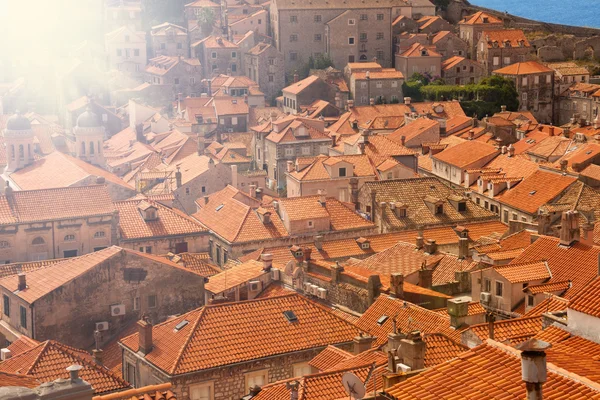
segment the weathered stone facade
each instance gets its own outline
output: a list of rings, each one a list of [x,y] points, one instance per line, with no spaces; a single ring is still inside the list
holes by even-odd
[[[268,104],[274,104],[275,99],[281,90],[285,85],[285,75],[283,54],[277,51],[275,47],[269,44],[264,43],[260,43],[244,55],[245,74],[259,85],[260,89],[265,95]]]

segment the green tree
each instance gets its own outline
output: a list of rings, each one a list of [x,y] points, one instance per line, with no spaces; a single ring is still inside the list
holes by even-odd
[[[216,18],[215,14],[212,8],[205,7],[201,9],[197,19],[197,23],[200,27],[204,35],[209,35],[212,31]]]

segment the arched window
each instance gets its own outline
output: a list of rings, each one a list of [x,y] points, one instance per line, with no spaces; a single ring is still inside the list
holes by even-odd
[[[28,158],[31,158],[31,146],[32,145],[28,144]]]
[[[81,154],[84,155],[85,155],[86,151],[85,144],[85,142],[82,142],[81,145]]]
[[[14,160],[15,160],[15,154],[16,156],[15,150],[15,146],[13,145],[11,145],[11,159]]]
[[[19,145],[19,158],[20,160],[24,160],[24,147],[23,145]]]
[[[94,142],[90,142],[90,146],[89,151],[90,149],[90,155],[94,155],[95,151]]]
[[[95,231],[94,238],[104,238],[105,236],[105,232],[103,231],[97,231],[96,233]]]
[[[363,55],[360,56],[360,61],[367,61],[367,56],[363,54]]]
[[[32,241],[32,245],[41,245],[45,244],[45,240],[41,237],[37,237]]]
[[[75,241],[75,235],[71,234],[67,234],[69,235],[65,235],[64,240],[66,242]]]
[[[10,243],[7,241],[0,241],[0,249],[6,249],[11,247]]]

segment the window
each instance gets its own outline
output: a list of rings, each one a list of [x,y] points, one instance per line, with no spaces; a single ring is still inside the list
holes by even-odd
[[[7,249],[11,247],[10,243],[7,241],[0,241],[0,249]]]
[[[174,84],[177,85],[179,84],[179,78],[174,78]]]
[[[294,148],[286,148],[285,151],[285,156],[287,157],[294,156],[295,154]]]
[[[138,57],[139,55],[140,57],[140,50],[138,49],[134,49],[134,56]]]
[[[527,303],[529,307],[533,307],[534,305],[534,297],[530,295],[528,295],[527,298]]]
[[[524,92],[522,94],[522,99],[523,101],[527,101],[527,94],[528,93]]]
[[[435,211],[436,209],[435,214],[443,214],[443,205],[437,205]]]
[[[157,306],[157,296],[155,295],[149,295],[148,298],[148,307],[151,308],[156,308]]]
[[[485,201],[484,204],[484,208],[487,210],[489,206],[489,202],[487,201]]]
[[[23,145],[19,145],[19,158],[20,160],[24,160],[24,147]]]
[[[297,59],[297,53],[295,52],[290,52],[289,54],[290,58],[289,56],[290,61],[296,61]]]
[[[135,297],[134,300],[133,309],[136,310],[140,310],[140,297]]]
[[[182,48],[182,43],[177,43],[177,49],[182,49],[183,47]]]
[[[214,400],[214,390],[213,383],[206,383],[190,386],[189,390],[189,394],[190,400]]]
[[[7,295],[3,295],[3,311],[6,316],[10,316],[10,300],[8,296]]]
[[[486,278],[484,278],[483,291],[486,292],[490,292],[491,290],[491,283],[490,279]]]
[[[540,81],[540,77],[536,75],[534,78],[534,83],[535,85],[539,85]]]
[[[340,168],[339,169],[339,177],[346,177],[346,168],[344,167]]]
[[[250,372],[245,374],[246,386],[248,388],[257,386],[261,387],[267,383],[268,370],[264,370],[260,371]]]
[[[361,89],[367,89],[367,82],[361,82]]]
[[[211,58],[214,59],[218,58],[217,57],[217,53],[216,52],[212,52],[211,54]]]
[[[292,365],[293,369],[293,373],[292,376],[295,377],[300,377],[302,376],[311,374],[312,372],[311,366],[307,363],[309,362],[303,362],[305,363],[300,363]]]
[[[498,66],[500,63],[499,57],[493,57],[493,66]]]
[[[237,58],[237,51],[236,53],[235,51],[231,53],[231,58]]]
[[[191,85],[195,84],[195,79],[194,77],[190,77],[189,81]]]
[[[367,41],[367,33],[363,33],[365,32],[361,33],[360,34],[360,41]]]
[[[134,386],[136,385],[136,370],[134,365],[129,363],[126,363],[126,380]]]
[[[206,191],[206,187],[204,186],[201,187],[201,192],[204,194]]]
[[[522,80],[522,86],[525,87],[527,86],[528,82],[528,81],[527,77],[523,77]]]
[[[298,19],[296,15],[292,15],[291,17],[290,15],[290,22],[293,23],[297,23],[298,21]]]
[[[322,21],[322,16],[320,15],[315,15],[314,18],[314,22],[317,23],[321,23]]]
[[[383,40],[384,38],[384,33],[382,32],[378,32],[376,36],[376,39],[379,40]]]
[[[237,64],[232,64],[231,67],[231,71],[233,72],[237,72]]]
[[[348,44],[350,45],[354,45],[355,43],[355,38],[353,37],[349,37],[348,40]]]
[[[316,42],[320,42],[322,39],[322,35],[320,34],[315,34],[314,37],[314,41]]]
[[[461,212],[465,212],[467,210],[466,203],[467,202],[459,202],[458,205],[458,211]]]
[[[42,237],[37,237],[32,241],[32,245],[42,245],[46,243]]]
[[[274,82],[274,75],[268,75],[268,82]]]
[[[25,307],[24,306],[20,306],[20,326],[23,328],[27,328],[27,311]]]
[[[355,62],[355,56],[353,55],[349,55],[348,58],[348,62],[351,63]]]
[[[547,75],[546,78],[546,83],[549,83],[547,84],[551,83],[551,75]],[[582,77],[582,81],[585,81],[585,77]]]
[[[495,287],[496,292],[496,296],[502,297],[503,295],[503,283],[499,281],[496,281],[496,289]]]
[[[512,62],[511,61],[510,57],[504,57],[504,65],[508,65]]]
[[[309,146],[303,146],[301,149],[302,156],[303,155],[310,155],[311,153],[311,147]]]
[[[481,200],[478,196],[476,199],[476,204],[479,205],[480,205]]]
[[[313,228],[314,226],[314,222],[312,221],[307,221],[307,224],[308,228]]]
[[[363,21],[369,20],[368,19],[368,15],[366,14],[361,14],[360,16],[360,20]]]
[[[377,20],[380,21],[384,20],[384,14],[377,14]]]
[[[145,248],[145,252],[149,254],[153,253],[152,252],[152,246],[146,246]]]
[[[381,87],[382,89],[382,83],[381,81],[377,81],[376,84],[376,88],[380,89]]]
[[[376,56],[379,61],[383,60],[384,58],[384,52],[380,50],[379,49],[376,53]]]
[[[75,235],[71,234],[69,234],[64,237],[64,241],[67,242],[75,241]]]
[[[355,23],[355,19],[349,19],[348,21],[348,25],[355,25],[356,21]]]

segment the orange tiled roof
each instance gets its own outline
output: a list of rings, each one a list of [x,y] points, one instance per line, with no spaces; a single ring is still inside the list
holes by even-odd
[[[408,302],[382,295],[369,307],[356,323],[356,327],[376,337],[375,347],[379,347],[387,343],[388,337],[387,335],[393,331],[393,319],[396,315],[397,329],[403,332],[407,332],[417,329],[425,334],[430,333],[443,333],[450,335],[454,332],[450,327],[450,319],[434,311],[428,310]],[[386,321],[380,325],[376,322],[384,315],[388,317]]]
[[[417,42],[412,44],[412,45],[399,55],[399,57],[442,57],[440,53],[435,50],[435,46],[425,46]]]
[[[572,281],[572,286],[562,295],[569,300],[578,292],[587,286],[598,275],[598,256],[600,253],[600,247],[587,245],[577,242],[570,246],[560,246],[558,238],[542,236],[525,249],[523,253],[510,263],[523,263],[543,260],[547,262],[553,277],[546,284],[561,282]]]
[[[325,308],[296,294],[289,295],[227,304],[211,305],[198,309],[153,327],[154,346],[152,351],[145,356],[146,360],[170,375],[176,375],[298,351],[312,349],[332,344],[349,343],[358,332],[353,325],[334,315]],[[138,351],[138,333],[121,340],[123,345],[134,352]],[[293,311],[297,317],[297,322],[289,322],[284,315],[284,311]],[[185,320],[190,322],[179,331],[173,332],[175,326]],[[238,351],[224,352],[223,348],[234,348]]]
[[[470,399],[481,398],[522,399],[526,397],[526,388],[521,376],[521,367],[520,352],[493,341],[489,342],[463,353],[457,358],[432,368],[393,386],[385,391],[395,399],[418,400],[427,399]],[[576,375],[565,375],[563,370],[558,370],[555,366],[550,364],[548,368],[547,380],[544,384],[544,399],[552,400],[581,399],[600,399],[600,393],[597,388],[585,383]]]
[[[472,316],[486,313],[486,311],[483,307],[480,302],[469,302],[468,307],[468,311],[467,315]],[[447,309],[448,308],[443,308],[439,309],[433,310],[445,316],[449,316]]]
[[[505,343],[509,343],[515,345],[525,341],[532,337],[538,332],[542,330],[542,321],[540,316],[529,316],[512,319],[497,321],[494,324],[494,340]],[[466,332],[470,332],[478,337],[482,343],[489,338],[489,323],[481,323],[483,324],[472,325],[463,332],[463,337]]]
[[[292,94],[298,94],[311,85],[318,81],[322,79],[315,75],[311,75],[306,78],[286,87],[282,89],[284,93],[285,92]]]
[[[144,238],[190,235],[198,235],[208,231],[205,227],[197,221],[178,210],[148,199],[149,200],[127,200],[114,203],[119,212],[119,227],[122,240],[137,240]],[[142,202],[146,202],[151,206],[156,208],[157,219],[148,221],[144,219],[143,215],[139,207]]]
[[[316,369],[320,371],[324,371],[333,368],[342,361],[352,358],[354,355],[335,346],[328,345],[328,346],[310,361],[309,360],[309,365]]]
[[[42,382],[49,382],[61,378],[69,378],[69,372],[65,369],[75,363],[84,367],[78,374],[82,379],[91,384],[96,394],[121,390],[131,387],[128,383],[114,375],[107,369],[96,364],[87,352],[67,346],[58,342],[48,340],[29,350],[0,363],[0,371],[12,373],[17,373],[30,376]]]
[[[553,70],[535,61],[529,61],[516,63],[510,65],[494,71],[495,74],[508,75],[524,75],[553,72],[551,71]]]
[[[176,400],[177,396],[171,391],[172,383],[162,383],[164,384],[151,385],[142,387],[99,396],[94,396],[91,400]]]
[[[242,264],[223,271],[209,278],[209,282],[205,284],[205,290],[213,294],[218,294],[244,284],[252,280],[254,280],[267,273],[263,268],[263,263],[258,261],[251,260]]]
[[[458,23],[461,24],[468,25],[491,24],[503,24],[503,21],[490,14],[486,13],[482,11],[479,11],[474,14],[464,17],[465,18]]]
[[[195,48],[196,47],[201,44],[208,49],[225,48],[234,49],[238,49],[239,46],[229,41],[225,38],[219,36],[219,37],[211,35],[199,41],[192,44],[191,46]]]
[[[600,277],[598,277],[589,284],[570,299],[569,304],[569,309],[584,313],[596,317],[600,317]]]
[[[432,156],[432,158],[460,168],[464,168],[484,158],[496,155],[498,152],[493,146],[476,141],[465,141],[465,142],[449,148]]]
[[[523,315],[526,316],[532,316],[541,315],[545,313],[567,310],[568,300],[557,296],[550,295],[550,296],[536,306],[532,308]]]
[[[507,265],[497,266],[494,267],[495,271],[497,272],[511,283],[519,283],[539,280],[543,280],[551,278],[551,272],[546,262],[540,261],[535,262],[529,262],[520,264],[512,263]]]
[[[342,155],[340,156],[333,156],[329,157],[325,156],[316,157],[307,167],[289,173],[289,176],[300,181],[327,180],[333,179],[325,166],[337,161],[342,161],[347,162],[353,165],[353,177],[376,177],[376,172],[367,155]],[[300,163],[302,159],[298,159],[297,163]]]
[[[468,350],[468,347],[457,342],[445,335],[440,333],[432,333],[422,336],[426,344],[424,363],[426,369],[448,361],[455,358],[460,354]]]
[[[282,122],[282,126],[278,132],[273,129],[265,139],[275,143],[281,143],[299,141],[316,140],[327,141],[331,140],[321,128],[317,129],[314,124],[310,124],[310,120],[306,120],[300,117],[290,118],[287,121],[285,118]],[[297,136],[301,130],[304,130],[305,134],[304,136]]]
[[[523,211],[531,214],[536,213],[540,207],[549,202],[561,194],[572,184],[577,181],[575,178],[538,170],[513,188],[507,191],[502,197],[502,202],[506,205]]]
[[[24,273],[32,271],[49,266],[55,264],[64,260],[65,259],[52,259],[50,260],[46,260],[36,261],[21,263],[15,263],[0,265],[0,278],[4,278],[10,276],[16,275],[22,272]]]
[[[123,329],[113,338],[108,342],[102,346],[103,353],[102,354],[102,362],[105,367],[112,371],[117,376],[122,378],[122,350],[118,344],[120,340],[137,332],[139,328],[138,327],[137,322],[133,322]]]
[[[42,382],[33,377],[16,373],[12,373],[4,372],[0,371],[0,386],[5,387],[7,386],[32,388],[39,386]]]
[[[0,196],[0,224],[5,225],[63,219],[71,219],[99,215],[113,215],[115,209],[106,186],[100,185],[88,186],[23,191],[15,191],[9,196],[4,195]]]
[[[527,287],[527,291],[532,294],[547,293],[558,292],[563,293],[571,287],[571,281],[556,281],[558,282],[540,284],[538,285],[531,285]]]
[[[190,253],[186,252],[177,254],[169,253],[163,256],[167,259],[177,264],[181,265],[185,268],[205,277],[209,277],[220,273],[222,270],[211,262],[209,253]]]
[[[493,48],[493,43],[496,42],[500,48],[520,47],[519,41],[523,43],[523,47],[530,47],[530,44],[523,31],[518,29],[508,29],[506,30],[499,30],[485,31],[481,33],[482,37],[486,39],[489,48]],[[551,71],[550,69],[547,70]]]
[[[7,348],[11,351],[11,355],[14,356],[18,355],[39,345],[39,342],[24,335],[21,335],[18,339],[12,342]]]

